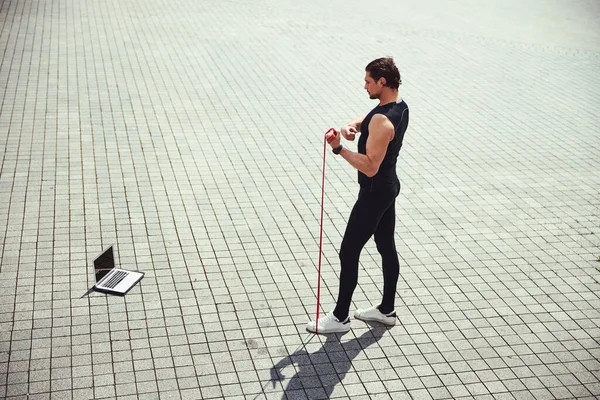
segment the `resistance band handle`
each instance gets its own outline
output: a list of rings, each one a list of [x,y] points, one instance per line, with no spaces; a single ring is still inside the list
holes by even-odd
[[[336,135],[336,132],[334,128],[330,128],[325,134],[325,138],[328,144],[335,139]]]

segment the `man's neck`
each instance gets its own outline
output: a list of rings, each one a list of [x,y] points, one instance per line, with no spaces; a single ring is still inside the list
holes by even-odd
[[[396,102],[400,97],[398,90],[394,90],[390,89],[391,90],[384,90],[381,94],[379,100],[380,100],[379,105],[384,105],[389,103]]]

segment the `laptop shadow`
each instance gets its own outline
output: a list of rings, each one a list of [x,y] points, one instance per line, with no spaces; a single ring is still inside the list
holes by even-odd
[[[80,298],[89,297],[90,294],[93,293],[102,294],[107,296],[110,295],[118,297],[125,297],[125,293],[110,293],[98,290],[95,289],[93,285],[92,287],[83,294]]]
[[[91,288],[84,293],[80,298],[83,298],[89,296],[90,293],[95,292],[96,292],[92,286]]]

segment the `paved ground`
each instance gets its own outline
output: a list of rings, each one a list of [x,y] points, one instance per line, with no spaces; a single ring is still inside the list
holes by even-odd
[[[600,6],[593,0],[422,1],[362,2],[357,0],[256,2],[252,1],[127,0],[83,1],[0,1],[0,259],[0,398],[29,399],[360,398],[593,399],[600,395],[600,134]],[[304,330],[316,307],[322,133],[375,106],[361,87],[366,62],[383,55],[394,55],[404,76],[401,93],[411,108],[411,121],[398,168],[404,187],[398,201],[397,238],[402,265],[397,300],[399,323],[390,331],[353,321],[353,330],[344,336],[314,337]],[[353,168],[330,155],[327,164],[322,310],[330,311],[337,291],[337,250],[357,189]],[[144,280],[124,298],[86,292],[94,284],[92,260],[108,244],[115,244],[119,267],[145,271]],[[379,301],[381,275],[376,247],[370,242],[363,254],[355,307]]]

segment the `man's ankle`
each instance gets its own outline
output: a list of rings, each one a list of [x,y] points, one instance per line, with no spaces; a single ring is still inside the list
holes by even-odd
[[[392,308],[388,310],[388,309],[382,307],[382,305],[378,305],[377,308],[382,314],[387,315],[394,312],[393,306]]]
[[[345,316],[343,316],[343,318],[340,317],[341,313],[339,311],[335,310],[334,309],[333,314],[340,322],[346,321],[344,320],[348,319],[348,313],[345,314]]]

